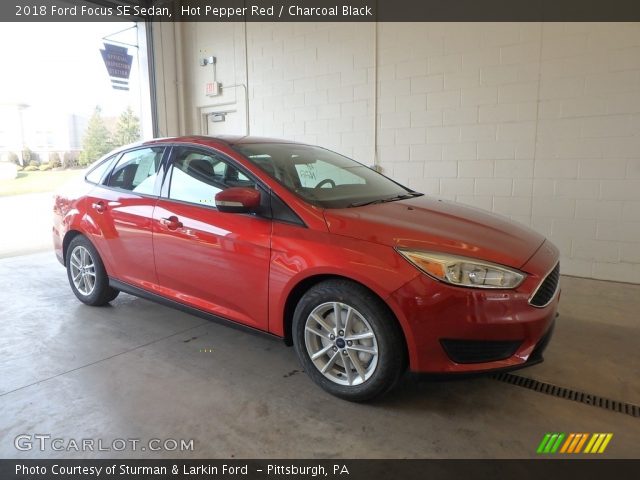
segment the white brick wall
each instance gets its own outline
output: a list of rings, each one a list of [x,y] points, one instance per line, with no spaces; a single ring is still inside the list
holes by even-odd
[[[582,276],[640,283],[640,24],[572,23],[377,24],[250,23],[246,27],[251,133],[318,143],[372,165],[375,153],[386,174],[416,189],[491,210],[531,226],[549,237],[561,250],[564,273]],[[213,102],[201,93],[208,74],[196,61],[203,48],[218,57],[218,79],[227,85],[246,82],[244,24],[184,24],[185,98],[187,114]],[[195,113],[186,119],[188,131],[199,133],[200,122]],[[215,102],[233,102],[238,94],[227,92]],[[374,135],[374,107],[378,113]]]

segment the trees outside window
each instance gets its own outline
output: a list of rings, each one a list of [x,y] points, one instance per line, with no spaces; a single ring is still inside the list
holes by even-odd
[[[93,114],[89,120],[86,132],[83,141],[83,149],[80,155],[79,161],[80,165],[88,165],[110,151],[113,147],[109,132],[101,115],[101,108],[97,105]]]

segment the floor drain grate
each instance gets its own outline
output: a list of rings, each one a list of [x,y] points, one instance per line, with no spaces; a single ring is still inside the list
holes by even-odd
[[[496,380],[525,388],[556,397],[578,402],[600,408],[636,417],[640,417],[640,406],[634,404],[617,401],[596,395],[574,390],[569,388],[560,387],[552,384],[509,373],[499,373],[491,376]]]

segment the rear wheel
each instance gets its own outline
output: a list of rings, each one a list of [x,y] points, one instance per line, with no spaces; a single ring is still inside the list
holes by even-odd
[[[119,291],[110,287],[108,277],[101,259],[96,249],[86,237],[78,235],[71,242],[68,248],[66,261],[67,273],[71,289],[79,300],[87,305],[98,306],[107,304],[118,296]]]
[[[294,314],[293,329],[296,352],[305,370],[314,381],[331,394],[350,401],[368,401],[384,393],[395,385],[405,370],[406,360],[403,338],[396,320],[383,302],[371,292],[362,286],[346,280],[329,280],[312,287],[300,300]]]

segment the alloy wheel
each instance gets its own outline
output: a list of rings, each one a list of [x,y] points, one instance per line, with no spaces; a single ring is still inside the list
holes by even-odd
[[[339,385],[353,386],[362,384],[372,376],[378,364],[378,343],[374,332],[370,324],[364,316],[354,308],[344,303],[338,302],[328,302],[317,306],[309,315],[305,323],[305,342],[308,355],[315,366],[326,378]]]
[[[77,245],[73,250],[71,254],[70,261],[71,278],[75,287],[82,295],[89,296],[94,290],[96,282],[96,269],[94,261],[91,254],[88,249],[81,245]]]

